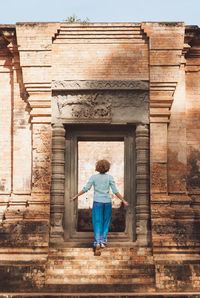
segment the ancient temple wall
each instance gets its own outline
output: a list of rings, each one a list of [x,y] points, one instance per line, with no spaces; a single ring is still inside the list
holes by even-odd
[[[99,29],[107,30],[108,38],[100,36],[94,37],[95,31],[88,36],[90,43],[85,39],[74,42],[69,36],[65,39],[62,35],[65,29],[73,31],[77,27],[66,25],[61,29],[59,23],[17,23],[16,28],[16,35],[13,44],[17,44],[12,53],[5,51],[2,60],[2,81],[3,87],[2,100],[9,99],[4,106],[6,119],[2,123],[2,130],[4,130],[6,146],[6,157],[1,165],[3,169],[2,183],[6,184],[5,190],[9,193],[6,198],[2,196],[2,216],[4,225],[27,227],[32,224],[34,229],[26,228],[25,237],[21,237],[20,230],[15,231],[12,239],[11,228],[6,230],[6,235],[10,234],[10,238],[6,245],[14,246],[31,247],[35,246],[46,247],[48,243],[48,231],[45,227],[41,237],[33,236],[33,233],[37,234],[38,229],[47,225],[49,221],[51,166],[51,80],[75,79],[140,80],[148,80],[148,45],[147,40],[141,29],[139,24],[126,25],[134,30],[134,37],[123,26],[119,25],[115,28],[121,32],[113,33],[111,24],[101,25]],[[5,144],[3,144],[1,153],[5,156],[4,152]],[[127,39],[121,39],[122,32]]]
[[[194,243],[198,246],[200,245],[200,236],[199,231],[200,223],[200,186],[199,182],[200,176],[200,170],[199,166],[200,160],[200,153],[199,155],[200,147],[200,103],[199,99],[200,91],[200,71],[200,58],[199,54],[200,52],[200,48],[199,41],[194,38],[191,42],[191,47],[188,53],[186,64],[186,128],[187,150],[187,175],[186,182],[188,194],[191,200],[191,204],[193,211],[193,225],[192,227]]]
[[[16,26],[16,35],[19,53],[19,62],[21,74],[21,85],[23,86],[27,105],[26,110],[29,115],[29,137],[31,156],[30,160],[26,160],[26,165],[29,161],[29,166],[31,170],[30,184],[31,186],[29,199],[27,199],[26,208],[24,212],[24,220],[33,226],[32,230],[28,228],[27,235],[29,242],[29,248],[34,246],[43,248],[48,247],[49,233],[50,184],[51,176],[51,126],[50,122],[51,112],[51,48],[53,35],[59,26],[59,23],[18,23]],[[28,143],[28,138],[24,136],[24,141]]]
[[[198,71],[192,70],[188,65],[188,71],[186,74],[186,92],[187,96],[186,109],[187,122],[186,124],[187,146],[187,188],[190,195],[195,195],[200,196],[200,186],[199,182],[200,176],[200,170],[199,166],[200,158],[200,152],[199,154],[200,149],[199,145],[200,139],[200,103],[199,99],[200,91],[200,86],[199,82],[200,78],[200,73],[198,69]]]
[[[200,290],[199,267],[200,227],[200,183],[200,154],[199,150],[200,138],[200,101],[199,44],[196,31],[192,27],[189,36],[183,23],[167,23],[115,24],[117,32],[113,33],[111,24],[76,25],[53,23],[18,23],[16,27],[16,39],[0,50],[0,101],[1,107],[0,130],[1,137],[0,150],[0,245],[0,270],[1,278],[9,281],[3,288],[15,288],[17,284],[29,288],[43,288],[49,277],[53,286],[57,283],[55,269],[64,274],[63,265],[52,261],[54,267],[46,270],[49,247],[50,215],[50,191],[52,170],[51,163],[52,138],[51,119],[52,81],[81,80],[144,80],[150,82],[150,177],[151,241],[149,251],[151,255],[151,264],[155,271],[154,291],[173,291]],[[133,37],[127,29],[127,26],[132,26]],[[98,32],[97,28],[107,32],[101,36]],[[125,39],[120,40],[123,31]],[[69,254],[73,256],[73,248]]]
[[[12,143],[11,135],[12,127],[12,111],[13,105],[12,88],[13,82],[12,69],[12,65],[11,56],[9,58],[7,48],[0,54],[0,86],[1,90],[0,97],[1,112],[0,127],[1,142],[0,143],[0,157],[1,161],[0,166],[0,222],[1,222],[10,197],[12,179],[11,181],[12,169],[12,161],[11,163],[12,155],[11,147]]]
[[[62,24],[53,41],[52,54],[52,80],[148,80],[149,76],[148,67],[148,45],[147,40],[141,29],[140,24],[135,23],[123,25],[123,24],[100,23],[98,24],[88,24],[84,25],[76,24]]]
[[[185,83],[185,70],[184,65],[181,65],[179,72],[179,79],[177,83],[176,91],[174,95],[174,101],[172,105],[171,112],[170,123],[168,129],[168,190],[169,194],[186,194],[186,174],[187,162],[186,125],[186,106]]]
[[[199,291],[200,287],[199,272],[200,268],[199,263],[199,247],[200,243],[199,228],[200,217],[199,208],[199,177],[199,170],[198,166],[199,158],[198,154],[199,148],[199,72],[197,71],[199,62],[198,57],[190,59],[190,52],[186,55],[187,59],[182,60],[183,64],[180,68],[178,85],[177,85],[171,110],[170,123],[168,129],[168,195],[164,195],[159,198],[153,200],[152,216],[154,241],[154,257],[157,269],[156,271],[157,285],[158,289],[185,291],[192,289]]]
[[[97,40],[95,44],[76,44],[72,46],[71,44],[64,45],[56,44],[54,42],[53,51],[53,67],[52,78],[55,80],[69,79],[67,80],[82,80],[80,79],[95,80],[107,79],[114,80],[124,80],[122,79],[131,80],[148,80],[148,50],[147,45],[143,44],[142,45],[126,44],[128,45],[120,44],[110,44],[99,44]]]
[[[185,73],[186,67],[185,55],[187,51],[187,44],[184,45],[184,34],[185,28],[183,24],[179,23],[170,24],[169,26],[164,23],[145,23],[143,27],[150,40],[150,113],[151,120],[150,129],[151,133],[150,146],[150,152],[151,208],[152,240],[153,252],[156,269],[156,283],[158,289],[172,290],[173,289],[184,290],[194,287],[199,288],[198,278],[195,278],[199,271],[197,250],[199,245],[197,223],[199,220],[190,196],[188,194],[187,180],[188,162],[188,140],[187,127],[188,123],[187,112],[187,107],[188,95],[186,94],[187,86],[187,81]],[[196,59],[195,63],[199,64]]]
[[[15,287],[11,282],[4,268],[10,268],[11,279],[18,275],[19,285],[26,274],[29,285],[35,283],[33,276],[39,274],[38,284],[43,283],[42,274],[44,272],[43,264],[47,257],[49,241],[50,190],[51,168],[51,126],[50,122],[51,110],[51,78],[50,74],[51,66],[51,52],[52,36],[58,25],[56,23],[50,24],[37,24],[33,23],[25,24],[23,23],[16,26],[13,30],[13,37],[6,42],[8,49],[2,64],[6,71],[0,82],[2,86],[1,90],[2,99],[1,110],[2,130],[1,135],[5,136],[4,140],[7,145],[1,143],[6,150],[6,154],[1,158],[1,164],[3,167],[4,176],[1,175],[2,179],[9,174],[9,195],[1,195],[1,227],[0,231],[1,237],[1,261],[5,265],[0,267],[2,279],[8,281],[9,287]],[[15,267],[17,263],[20,267]],[[33,267],[33,259],[35,263]]]
[[[32,147],[31,140],[30,109],[29,103],[27,101],[27,95],[25,89],[23,85],[23,79],[19,62],[19,56],[17,52],[14,57],[13,82],[13,132],[12,130],[13,136],[13,192],[18,195],[23,194],[30,195],[31,191],[31,157],[32,153],[31,151]]]

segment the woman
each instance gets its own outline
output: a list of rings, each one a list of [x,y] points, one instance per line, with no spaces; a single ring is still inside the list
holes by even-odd
[[[110,163],[104,159],[97,161],[96,166],[96,170],[100,174],[95,174],[91,176],[88,182],[84,188],[76,195],[71,199],[74,200],[86,192],[91,189],[92,185],[94,188],[94,199],[92,211],[92,218],[94,233],[94,247],[95,255],[101,255],[100,248],[106,247],[107,243],[107,236],[111,219],[112,206],[111,202],[111,198],[109,193],[110,187],[113,193],[123,202],[126,207],[128,206],[128,203],[118,191],[115,185],[115,181],[111,175],[106,174],[110,168]]]

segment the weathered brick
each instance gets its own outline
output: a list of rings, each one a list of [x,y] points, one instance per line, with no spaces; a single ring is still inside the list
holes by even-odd
[[[1,27],[0,67],[1,107],[0,133],[1,137],[0,152],[0,275],[0,288],[2,292],[18,291],[41,291],[63,293],[82,292],[99,293],[103,291],[124,293],[131,292],[172,292],[200,291],[199,250],[200,206],[200,151],[200,110],[199,33],[197,27],[188,27],[181,23],[145,23],[69,24],[63,23],[19,23],[15,26]],[[149,81],[150,111],[150,194],[151,217],[149,223],[151,234],[150,248],[140,247],[141,243],[137,242],[131,247],[107,248],[98,259],[94,256],[92,248],[59,247],[53,248],[49,247],[50,215],[51,157],[51,83],[55,80],[141,80]],[[123,149],[116,146],[112,151],[107,147],[106,158],[111,159],[113,166],[113,175],[117,177],[119,189],[123,193],[123,169],[120,165],[123,155]],[[87,157],[81,166],[82,180],[80,180],[80,188],[89,174],[85,166],[91,168],[94,163],[91,159],[90,150],[94,151],[87,143],[81,152]],[[141,216],[147,216],[148,197],[141,196],[139,200]],[[9,44],[9,39],[4,38],[10,31],[18,37]],[[137,164],[140,173],[147,172],[148,165]],[[122,226],[120,212],[115,215],[118,220],[118,225]],[[143,158],[148,151],[138,153]],[[149,189],[138,187],[136,192]],[[100,158],[101,153],[100,145],[97,153]]]

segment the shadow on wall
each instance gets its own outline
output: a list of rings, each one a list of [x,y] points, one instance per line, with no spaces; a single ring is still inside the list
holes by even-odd
[[[188,165],[187,172],[188,170],[187,177],[187,188],[190,193],[191,193],[190,196],[192,201],[193,213],[193,219],[194,217],[192,232],[192,240],[194,240],[200,244],[200,212],[199,208],[200,192],[200,151],[196,149],[192,148],[190,148],[188,158]]]
[[[24,101],[25,105],[26,103],[25,110],[29,116],[28,123],[32,122],[31,121],[30,116],[31,109],[30,105],[28,101],[28,94],[25,88],[23,80],[22,70],[20,65],[20,61],[19,52],[16,52],[14,56],[14,63],[19,66],[16,69],[17,85],[18,83],[20,94],[20,98]],[[24,118],[24,111],[21,111],[21,107],[19,107],[17,111],[14,112],[18,114],[16,116],[20,117],[20,114],[22,120],[21,125],[26,124],[23,118]],[[31,129],[31,126],[28,127]]]
[[[187,165],[188,163],[187,172],[187,186],[188,190],[193,190],[198,189],[200,192],[200,150],[195,149],[190,147],[188,159]]]
[[[177,191],[178,192],[185,192],[186,188],[186,182],[187,178],[186,173],[186,164],[183,163],[179,161],[178,156],[179,152],[168,149],[168,180],[169,194],[172,189],[173,192]]]
[[[131,43],[123,44],[117,44],[113,47],[106,53],[104,57],[98,58],[98,54],[96,55],[97,61],[93,66],[88,67],[88,75],[91,79],[104,80],[149,80],[149,76],[148,65],[149,64],[148,57],[148,39],[143,39],[145,44],[132,45]],[[102,53],[107,50],[102,49]]]
[[[105,62],[102,71],[101,75],[104,79],[119,80],[149,80],[148,63],[148,58],[147,53],[145,50],[138,47],[136,49],[132,48],[128,43],[124,45],[118,45],[114,48],[112,53],[108,54],[105,58]],[[96,77],[96,71],[93,76]],[[134,50],[139,52],[134,52]]]

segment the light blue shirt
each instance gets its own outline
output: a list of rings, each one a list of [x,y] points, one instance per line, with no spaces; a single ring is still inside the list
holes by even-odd
[[[114,194],[118,192],[117,188],[116,187],[115,182],[112,176],[108,174],[95,174],[93,175],[92,175],[87,183],[83,188],[83,191],[86,192],[91,189],[92,185],[94,188],[94,201],[99,202],[106,203],[110,203],[111,201],[110,193],[109,192],[111,187],[111,189]]]

